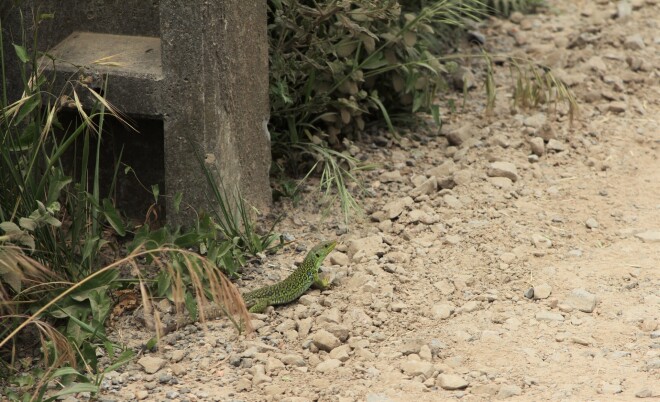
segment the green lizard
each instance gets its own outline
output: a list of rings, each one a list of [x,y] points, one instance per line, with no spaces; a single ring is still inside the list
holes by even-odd
[[[243,294],[243,298],[250,312],[255,313],[261,313],[269,306],[285,304],[289,303],[297,299],[309,289],[313,285],[322,289],[327,288],[329,280],[319,277],[319,271],[320,265],[328,254],[333,250],[336,245],[336,241],[327,241],[319,244],[311,249],[300,266],[284,280],[273,285],[268,286]]]
[[[309,252],[301,265],[283,281],[243,294],[243,299],[251,313],[261,313],[269,306],[285,304],[294,301],[303,294],[313,285],[322,289],[328,286],[329,280],[319,277],[319,268],[324,259],[336,247],[336,241],[326,241],[315,246]],[[165,324],[159,329],[162,336],[176,329],[196,322],[190,317],[182,316],[171,322]],[[209,303],[204,309],[204,318],[208,320],[220,317],[226,311],[214,303]],[[149,328],[154,328],[156,324],[151,316],[141,309],[135,316],[138,321]]]

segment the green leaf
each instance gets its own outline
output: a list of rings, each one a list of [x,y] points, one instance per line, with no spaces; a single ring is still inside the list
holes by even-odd
[[[114,363],[105,368],[104,371],[106,373],[110,372],[131,361],[136,353],[129,349],[122,352],[117,358]],[[147,348],[150,349],[154,346],[149,347],[150,340],[147,344]],[[157,341],[154,337],[152,340]]]
[[[63,389],[52,397],[44,401],[48,402],[53,401],[57,399],[61,396],[69,395],[83,392],[98,393],[98,386],[93,384],[87,383],[75,383]]]
[[[126,235],[125,228],[117,210],[115,208],[109,199],[103,199],[103,212],[105,217],[108,222],[118,234],[122,237]]]
[[[154,197],[155,202],[158,203],[159,191],[159,187],[157,184],[153,184],[151,188],[152,188],[152,193]]]
[[[200,240],[200,235],[194,231],[180,236],[175,239],[174,243],[177,247],[182,248],[188,248],[196,245]]]
[[[164,272],[160,272],[158,275],[157,282],[157,290],[158,296],[164,296],[170,287],[171,282],[170,281],[171,277]]]
[[[174,210],[178,213],[180,209],[180,205],[182,201],[182,196],[183,196],[181,192],[179,192],[175,194],[174,199]]]
[[[434,121],[436,124],[442,126],[442,123],[440,113],[439,105],[435,104],[431,105],[431,110]]]
[[[13,44],[16,53],[21,62],[25,63],[29,62],[30,58],[29,57],[26,49],[22,46],[15,44]]]
[[[198,313],[197,309],[197,305],[194,298],[191,293],[187,292],[185,294],[185,304],[187,309],[190,314],[191,318],[196,321]]]
[[[12,222],[4,222],[0,223],[0,229],[2,229],[7,235],[18,234],[22,233],[22,231],[17,225]]]
[[[34,111],[36,107],[40,105],[41,99],[38,94],[33,94],[26,100],[20,108],[20,110],[12,124],[17,125],[27,116]]]

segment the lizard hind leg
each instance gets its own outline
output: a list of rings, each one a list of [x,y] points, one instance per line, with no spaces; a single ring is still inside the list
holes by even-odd
[[[268,306],[268,300],[264,298],[260,298],[262,299],[256,299],[254,304],[250,307],[248,311],[251,313],[262,313]]]

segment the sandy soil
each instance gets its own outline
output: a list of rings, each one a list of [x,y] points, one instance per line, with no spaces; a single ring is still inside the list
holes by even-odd
[[[288,216],[277,229],[296,237],[297,243],[247,273],[258,280],[238,282],[247,289],[284,278],[315,242],[333,237],[343,242],[324,264],[337,280],[327,292],[310,291],[297,302],[255,316],[256,336],[238,336],[225,320],[210,322],[207,331],[192,325],[169,335],[161,352],[148,354],[104,379],[104,400],[243,401],[402,401],[481,400],[562,401],[660,399],[660,160],[660,1],[635,0],[629,5],[605,1],[558,1],[548,13],[492,22],[481,27],[491,51],[526,57],[550,66],[574,91],[581,107],[581,117],[571,126],[564,107],[511,111],[511,76],[507,66],[496,69],[499,96],[493,117],[484,117],[485,100],[479,77],[462,113],[443,112],[447,122],[439,134],[428,128],[400,139],[380,138],[387,146],[359,142],[352,150],[380,167],[363,176],[372,196],[362,200],[366,216],[354,219],[347,228],[332,217],[323,219],[313,195],[306,196],[297,210],[281,204],[277,208]],[[136,347],[151,336],[128,319],[113,336]]]

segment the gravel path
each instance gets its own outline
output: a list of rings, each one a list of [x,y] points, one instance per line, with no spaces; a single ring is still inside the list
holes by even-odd
[[[660,3],[656,0],[624,2],[560,0],[551,13],[490,22],[481,29],[493,51],[531,58],[547,65],[574,91],[581,105],[581,118],[571,126],[564,108],[511,113],[509,68],[498,67],[499,96],[493,117],[484,117],[482,88],[471,92],[464,113],[442,112],[448,121],[439,133],[415,133],[396,141],[388,137],[375,138],[374,144],[355,144],[350,150],[380,167],[364,176],[373,196],[362,200],[367,213],[347,228],[321,216],[311,194],[296,211],[280,206],[290,216],[277,228],[299,239],[298,248],[310,247],[321,239],[338,238],[342,243],[325,262],[337,281],[331,290],[309,292],[297,303],[254,316],[255,337],[239,337],[226,321],[209,322],[208,331],[192,325],[167,336],[165,347],[106,377],[103,400],[188,401],[351,401],[532,400],[625,400],[660,398],[660,151]],[[253,275],[263,282],[283,278],[306,252],[292,248],[277,255]],[[113,336],[135,346],[151,336],[127,320]],[[252,288],[260,284],[247,282],[238,284]]]

